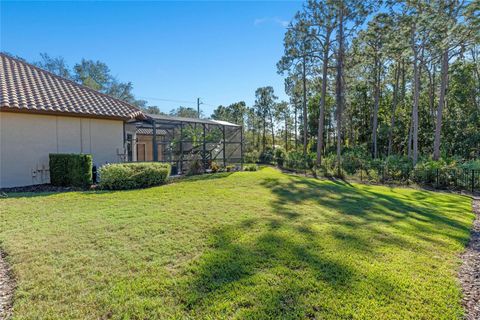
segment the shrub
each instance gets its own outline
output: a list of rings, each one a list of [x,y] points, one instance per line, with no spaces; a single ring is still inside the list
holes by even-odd
[[[348,152],[342,156],[342,169],[348,174],[352,175],[356,173],[362,166],[362,159],[354,153],[352,152]]]
[[[460,165],[460,166],[462,169],[473,170],[480,170],[480,160],[470,160],[472,161],[468,161]]]
[[[235,171],[235,167],[236,169],[235,165],[227,165],[225,168],[227,172],[230,172]]]
[[[256,151],[251,151],[253,152],[249,152],[245,153],[244,157],[244,161],[247,163],[257,163],[259,160],[259,153]]]
[[[255,164],[248,164],[244,166],[244,171],[257,171],[258,169],[257,165]]]
[[[99,171],[100,175],[100,181],[99,186],[103,189],[108,189],[117,190],[149,187],[162,184],[166,182],[170,174],[170,165],[162,163],[120,163],[116,164],[108,164],[101,167]]]
[[[67,186],[82,187],[84,188],[92,184],[92,156],[88,154],[49,154],[50,181],[52,185],[59,186]]]
[[[388,179],[399,181],[405,181],[409,180],[411,172],[413,168],[413,164],[410,158],[403,156],[393,155],[385,158],[385,170],[387,174]]]
[[[281,148],[276,148],[275,151],[275,162],[276,162],[278,166],[282,167],[284,164],[285,159],[286,155],[285,151]]]
[[[308,169],[312,169],[314,166],[316,157],[314,153],[309,154],[305,155],[301,152],[297,151],[291,151],[286,155],[285,160],[285,166],[290,169],[304,170]]]
[[[259,157],[259,161],[262,163],[270,164],[273,162],[274,158],[274,153],[272,148],[270,147],[266,147],[264,151],[262,151]]]
[[[210,166],[211,171],[214,173],[218,172],[220,170],[220,166],[215,162],[212,162]]]
[[[195,159],[190,162],[190,165],[187,172],[187,175],[196,175],[200,174],[204,172],[203,164],[201,159]]]

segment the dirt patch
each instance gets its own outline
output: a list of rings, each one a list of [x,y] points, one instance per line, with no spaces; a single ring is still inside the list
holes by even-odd
[[[461,256],[463,263],[460,269],[459,277],[463,290],[463,303],[466,313],[466,319],[471,320],[476,320],[480,319],[480,198],[473,198],[473,212],[477,215],[471,232],[471,238],[466,250]]]
[[[0,251],[0,319],[9,319],[12,314],[12,305],[14,286],[14,281],[10,269],[8,265],[5,261],[5,257]]]

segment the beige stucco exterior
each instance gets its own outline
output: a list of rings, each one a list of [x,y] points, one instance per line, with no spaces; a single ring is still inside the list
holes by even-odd
[[[27,113],[0,112],[0,188],[48,183],[49,179],[48,163],[49,164],[49,153],[79,153],[92,154],[94,165],[100,166],[108,162],[121,162],[124,158],[124,152],[123,121],[91,118],[58,116]]]

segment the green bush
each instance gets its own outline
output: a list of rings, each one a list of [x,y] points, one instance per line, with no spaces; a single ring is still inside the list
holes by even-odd
[[[244,154],[244,162],[249,163],[257,163],[259,160],[259,153],[256,151],[251,151],[253,152],[248,152]]]
[[[284,163],[286,168],[297,170],[302,170],[311,169],[314,167],[316,159],[316,154],[312,153],[305,155],[302,152],[298,151],[291,151],[286,155]]]
[[[162,184],[166,182],[170,174],[170,165],[163,163],[119,163],[115,164],[108,164],[101,167],[99,171],[100,179],[99,187],[103,189],[109,189],[116,190],[140,188],[148,187]]]
[[[468,161],[460,165],[460,166],[462,169],[473,170],[480,170],[480,160],[470,160],[472,161]]]
[[[235,165],[228,165],[225,167],[226,171],[227,172],[231,172],[235,171],[236,168]]]
[[[50,181],[52,185],[59,186],[87,187],[92,184],[92,156],[88,154],[49,154]]]
[[[255,164],[246,164],[244,167],[244,171],[257,171],[258,169],[257,165]]]
[[[281,148],[276,148],[275,151],[275,161],[279,167],[282,167],[284,164],[285,159],[286,155],[285,151]]]
[[[203,173],[204,173],[204,169],[203,162],[202,160],[197,158],[191,161],[187,172],[187,175],[197,175]]]
[[[393,155],[386,158],[384,164],[385,162],[385,170],[387,174],[387,178],[391,180],[400,181],[405,181],[409,180],[411,171],[413,170],[413,164],[411,159],[406,156]]]
[[[272,148],[270,147],[266,147],[264,151],[262,151],[259,157],[259,160],[261,163],[270,164],[273,162],[274,158],[274,152]]]

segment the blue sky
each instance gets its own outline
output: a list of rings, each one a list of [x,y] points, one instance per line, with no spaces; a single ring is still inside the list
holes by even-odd
[[[283,52],[283,37],[286,24],[301,7],[302,1],[275,1],[255,2],[251,1],[183,2],[7,2],[1,1],[1,49],[31,61],[39,60],[39,53],[45,52],[53,56],[63,56],[71,67],[83,57],[105,62],[120,81],[133,81],[135,95],[148,101],[152,105],[158,105],[164,113],[180,105],[191,106],[196,104],[162,101],[156,99],[169,99],[195,102],[199,96],[206,104],[201,107],[208,116],[219,103],[224,105],[243,100],[252,105],[254,101],[254,91],[258,86],[272,85],[280,99],[288,99],[284,92],[283,77],[276,73],[276,64]]]

